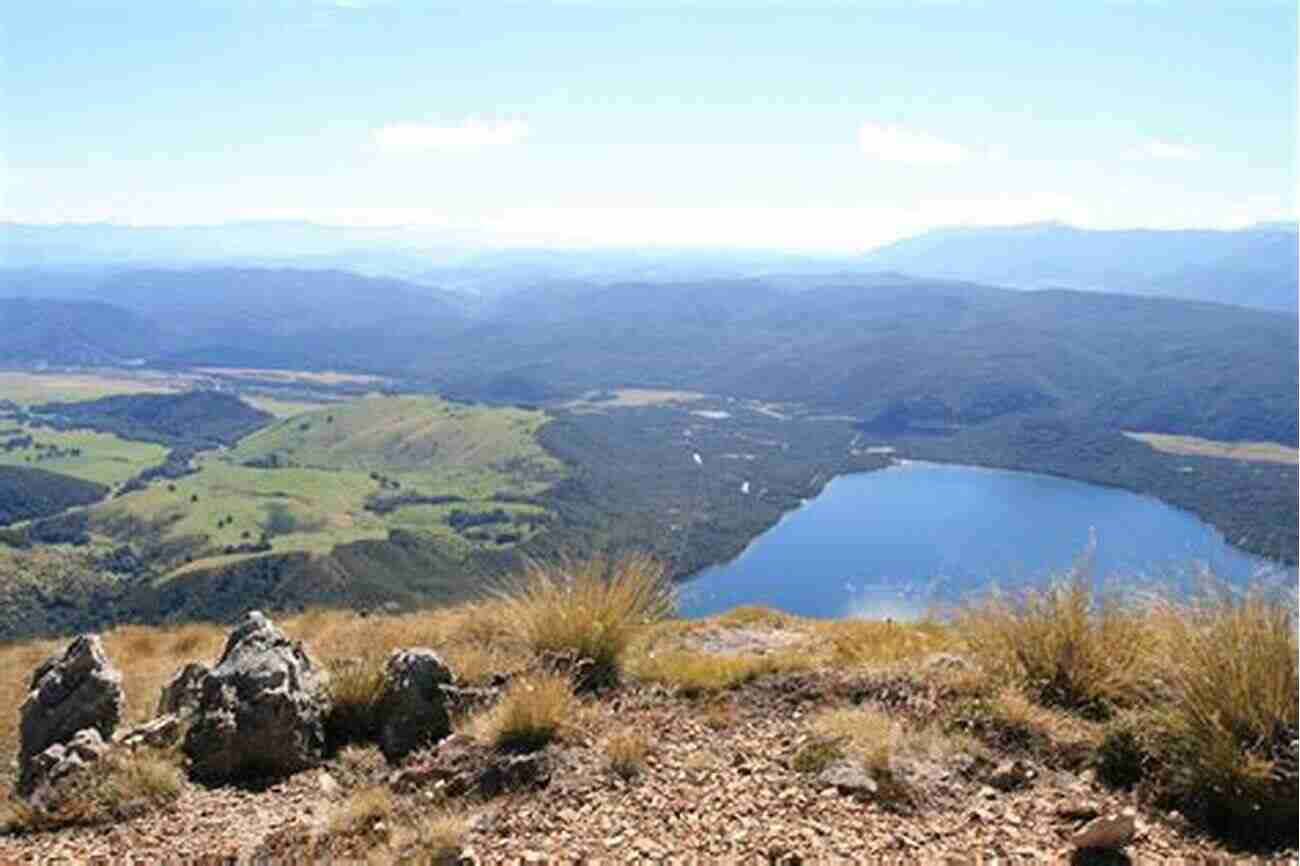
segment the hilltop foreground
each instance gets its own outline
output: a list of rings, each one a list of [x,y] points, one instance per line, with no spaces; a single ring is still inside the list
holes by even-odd
[[[94,641],[37,641],[0,647],[0,701],[23,712],[0,726],[0,750],[25,757],[0,808],[0,863],[136,859],[202,862],[865,862],[1290,862],[1297,849],[1297,649],[1293,601],[1256,596],[1179,605],[1155,601],[1118,607],[1093,599],[1083,582],[1065,582],[1033,598],[971,606],[943,622],[813,621],[750,607],[698,622],[669,619],[671,588],[653,561],[633,558],[531,568],[506,595],[455,607],[395,616],[316,610],[276,622],[250,613],[235,626],[118,627]],[[103,746],[92,729],[51,746],[66,772],[29,756],[52,728],[90,710],[114,718]],[[95,707],[73,705],[93,691]],[[31,671],[53,654],[60,662]]]

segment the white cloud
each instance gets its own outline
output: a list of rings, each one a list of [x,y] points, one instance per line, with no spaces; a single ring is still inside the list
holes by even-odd
[[[516,144],[531,136],[531,128],[521,120],[487,121],[470,118],[458,125],[448,126],[409,122],[389,124],[374,131],[372,137],[373,144],[382,152],[392,154],[447,153],[456,154],[476,153],[490,148]]]
[[[1194,161],[1200,158],[1200,154],[1192,148],[1182,144],[1156,139],[1151,139],[1128,151],[1126,155],[1129,159],[1147,159],[1177,161]]]
[[[923,166],[946,166],[958,164],[969,158],[969,152],[965,147],[924,132],[905,129],[896,125],[864,122],[858,130],[859,147],[866,156],[875,160]]]

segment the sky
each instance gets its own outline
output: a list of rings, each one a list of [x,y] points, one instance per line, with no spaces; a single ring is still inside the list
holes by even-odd
[[[401,2],[397,0],[203,0],[101,3],[19,0],[4,5],[0,81],[0,216],[9,221],[186,225],[296,218],[334,225],[409,225],[541,245],[687,245],[854,251],[940,226],[1060,221],[1087,227],[1229,227],[1296,218],[1297,3],[1289,2],[792,2]]]

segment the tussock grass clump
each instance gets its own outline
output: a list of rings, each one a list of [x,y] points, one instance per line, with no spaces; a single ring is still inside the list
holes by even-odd
[[[578,703],[573,693],[571,682],[565,677],[555,674],[536,674],[513,680],[496,705],[476,721],[475,734],[503,751],[528,752],[539,750],[558,737],[571,725],[578,710]]]
[[[650,747],[648,740],[638,731],[628,728],[609,736],[604,745],[604,751],[610,770],[624,779],[634,778],[643,770]]]
[[[623,655],[640,627],[666,617],[674,608],[673,586],[663,565],[647,555],[633,554],[616,559],[600,556],[580,561],[568,560],[557,563],[531,562],[519,577],[500,592],[501,611],[512,632],[522,638],[536,653],[574,654],[593,663],[592,679],[597,682],[613,681],[618,676]]]
[[[1112,599],[1096,599],[1087,580],[1077,575],[1015,600],[994,597],[961,610],[952,624],[985,671],[1003,683],[1014,684],[1041,705],[1072,711],[1091,718],[1104,719],[1119,707],[1132,706],[1146,695],[1156,676],[1152,664],[1155,639],[1142,606],[1134,603],[1124,607]]]
[[[433,866],[450,866],[460,863],[469,829],[468,819],[463,815],[450,812],[440,812],[419,818],[412,827],[402,829],[394,836],[393,845],[397,852],[392,862],[429,864]]]
[[[398,812],[398,803],[391,791],[386,786],[376,785],[357,790],[342,803],[330,817],[329,829],[332,834],[340,836],[361,836],[379,842],[387,841]]]
[[[1293,601],[1255,591],[1237,599],[1225,592],[1202,602],[1184,605],[1161,604],[1154,618],[1162,631],[1165,669],[1172,700],[1157,715],[1160,735],[1154,746],[1162,768],[1160,783],[1165,793],[1182,801],[1216,831],[1250,842],[1296,842],[1297,811],[1296,742],[1300,696],[1296,612]]]
[[[385,659],[381,656],[368,654],[360,657],[330,659],[325,665],[330,674],[329,687],[330,706],[324,720],[326,738],[332,752],[344,745],[372,741],[377,734],[380,721],[377,714],[377,705],[384,688],[385,674]]]

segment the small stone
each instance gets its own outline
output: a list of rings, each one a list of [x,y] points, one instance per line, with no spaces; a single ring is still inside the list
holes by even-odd
[[[841,794],[871,796],[877,793],[878,785],[865,767],[856,761],[841,760],[833,763],[821,772],[817,778],[819,784],[832,787]]]
[[[1135,815],[1127,809],[1124,813],[1099,817],[1091,821],[1073,837],[1072,842],[1076,849],[1119,850],[1130,844],[1136,834],[1136,822]]]
[[[318,774],[318,786],[322,794],[330,798],[339,792],[340,788],[338,783],[331,774],[323,770]]]

